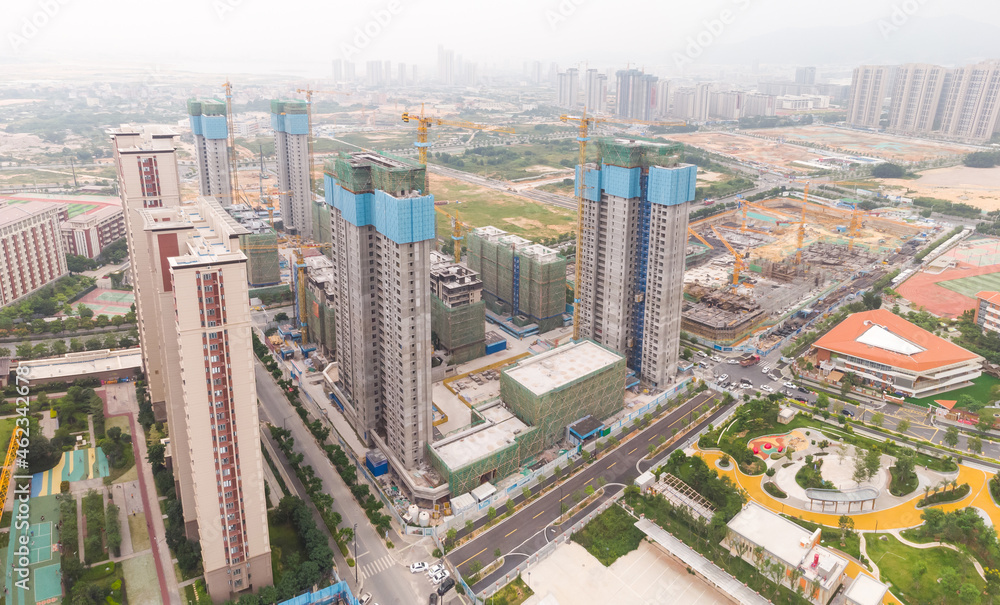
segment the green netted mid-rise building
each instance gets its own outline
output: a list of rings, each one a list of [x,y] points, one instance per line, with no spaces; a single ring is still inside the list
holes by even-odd
[[[241,249],[247,256],[247,263],[248,283],[251,288],[265,287],[280,284],[280,272],[277,236],[272,230],[266,233],[260,233],[240,235],[240,243]]]
[[[566,259],[556,251],[491,226],[474,229],[468,236],[468,266],[481,275],[487,308],[493,313],[502,316],[511,315],[516,325],[538,324],[539,334],[563,326],[563,317],[566,307]]]
[[[451,354],[451,364],[460,364],[481,357],[485,354],[485,304],[482,300],[482,283],[477,273],[461,264],[452,262],[448,256],[431,251],[431,318],[432,334],[437,337],[437,344]]]
[[[564,438],[566,426],[588,414],[601,421],[622,409],[627,368],[624,356],[588,340],[560,346],[544,353],[527,358],[501,371],[501,398],[523,422],[541,429],[546,447]]]
[[[306,267],[306,308],[304,313],[306,321],[306,341],[316,345],[321,353],[331,360],[336,349],[334,290],[332,262],[324,256],[313,256],[305,259]]]

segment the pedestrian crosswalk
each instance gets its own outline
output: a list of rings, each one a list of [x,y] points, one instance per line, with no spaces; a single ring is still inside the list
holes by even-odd
[[[361,575],[365,578],[369,578],[378,574],[395,564],[395,562],[389,553],[382,557],[373,561],[366,563],[361,566]]]

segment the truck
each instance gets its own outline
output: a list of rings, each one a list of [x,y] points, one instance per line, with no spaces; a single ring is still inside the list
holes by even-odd
[[[740,365],[743,367],[749,367],[754,365],[760,362],[760,356],[756,354],[749,354],[740,360]]]

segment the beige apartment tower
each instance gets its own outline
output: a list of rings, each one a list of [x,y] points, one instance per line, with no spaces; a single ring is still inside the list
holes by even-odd
[[[872,128],[879,128],[884,102],[890,91],[890,79],[892,75],[892,68],[887,66],[871,65],[864,65],[854,69],[848,105],[847,123],[853,126]]]
[[[121,130],[112,134],[126,216],[143,358],[153,400],[165,410],[171,436],[170,449],[188,537],[199,541],[208,591],[217,604],[272,582],[253,360],[246,260],[238,242],[247,232],[230,217],[215,198],[200,197],[192,203],[179,204],[171,133],[147,138],[136,132]]]
[[[891,94],[888,131],[904,134],[925,134],[933,131],[947,71],[944,67],[926,64],[907,64],[897,68]]]

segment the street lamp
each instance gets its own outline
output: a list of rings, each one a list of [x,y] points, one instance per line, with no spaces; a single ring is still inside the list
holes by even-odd
[[[353,528],[354,557],[355,561],[356,580],[356,584],[360,583],[359,582],[358,575],[359,562],[357,559],[357,523],[354,523]]]

